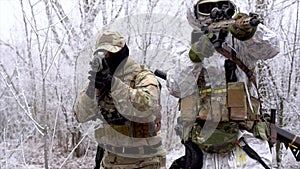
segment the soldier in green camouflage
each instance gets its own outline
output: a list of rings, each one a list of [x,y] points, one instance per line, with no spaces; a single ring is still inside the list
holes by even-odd
[[[96,41],[94,56],[90,73],[89,80],[81,92],[74,109],[78,122],[83,123],[91,120],[100,119],[103,121],[103,125],[95,130],[95,137],[100,147],[104,148],[104,153],[100,169],[123,169],[138,168],[147,169],[158,168],[165,169],[165,154],[162,148],[162,140],[160,134],[161,107],[160,102],[160,85],[154,74],[144,65],[137,64],[129,55],[129,51],[124,38],[116,31],[106,30],[99,35]]]

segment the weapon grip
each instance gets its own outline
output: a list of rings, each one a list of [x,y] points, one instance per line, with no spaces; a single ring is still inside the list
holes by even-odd
[[[271,118],[270,122],[273,124],[275,124],[276,118],[276,109],[271,109]]]
[[[164,72],[160,70],[156,69],[154,72],[155,75],[165,80],[167,79],[167,74]]]
[[[272,147],[273,145],[274,143],[275,145],[277,138],[277,133],[275,124],[276,118],[276,109],[271,109],[270,125],[271,139],[269,143],[270,143]]]

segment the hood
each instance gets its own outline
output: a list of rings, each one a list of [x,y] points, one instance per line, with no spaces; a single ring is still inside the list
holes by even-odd
[[[218,2],[223,0],[186,0],[187,13],[187,17],[189,24],[194,28],[192,29],[199,30],[200,32],[201,28],[206,24],[204,22],[210,19],[210,16],[197,15],[197,12],[195,12],[195,6],[196,6],[198,2],[205,2],[203,1],[210,2]],[[248,14],[250,12],[255,12],[256,1],[255,0],[245,1],[231,0],[227,0],[230,2],[234,5],[235,5],[235,13],[241,12],[244,13]]]

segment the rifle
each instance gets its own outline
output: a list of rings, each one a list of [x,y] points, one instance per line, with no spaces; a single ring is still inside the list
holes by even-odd
[[[300,161],[300,140],[299,136],[296,135],[291,133],[290,132],[275,125],[275,110],[271,110],[271,119],[270,123],[271,131],[271,135],[272,139],[275,139],[280,142],[284,144],[286,148],[290,148],[290,149],[294,156],[296,160],[296,161]],[[167,80],[167,74],[163,71],[157,69],[157,70],[154,71],[154,74],[164,80]],[[274,135],[272,133],[272,127],[273,123],[275,126],[276,135],[274,138]]]
[[[235,19],[231,19],[234,12],[227,12],[232,10],[229,8],[221,8],[223,9],[214,8],[211,12],[209,20],[204,24],[205,26],[201,28],[204,33],[208,35],[209,40],[213,43],[215,49],[218,52],[240,67],[245,73],[251,82],[257,87],[256,79],[252,70],[251,70],[238,58],[235,50],[231,47],[227,45],[223,45],[228,34],[230,32],[229,27],[234,27],[237,29],[245,30],[256,27],[259,23],[263,23],[263,19],[258,16],[260,15],[253,13],[249,13],[249,16],[241,13],[239,18]],[[193,36],[192,39],[196,39]]]
[[[235,26],[243,30],[248,29],[255,27],[260,23],[263,23],[263,19],[258,16],[260,15],[253,13],[249,13],[249,16],[242,16],[241,18],[235,19],[227,19],[225,18],[221,20],[219,19],[217,19],[211,15],[211,19],[204,23],[208,26],[206,26],[202,28],[202,30],[212,32],[219,32],[220,30],[225,31],[229,31],[229,26]],[[209,32],[204,32],[207,33]]]
[[[277,126],[276,125],[277,136],[277,140],[284,144],[287,149],[289,147],[295,158],[298,163],[300,160],[300,138],[298,136],[291,133],[286,130],[283,129]]]
[[[243,30],[255,27],[260,23],[262,23],[262,21],[258,16],[257,14],[250,13],[249,16],[244,16],[240,18],[235,20],[233,19],[228,19],[222,20],[220,21],[215,19],[211,19],[207,25],[209,26],[201,28],[203,29],[205,34],[209,34],[207,36],[213,44],[217,52],[218,52],[227,58],[235,63],[245,72],[248,77],[253,83],[257,87],[256,82],[252,71],[248,69],[246,65],[236,57],[237,54],[234,49],[228,46],[226,49],[223,45],[223,44],[229,32],[229,27],[231,26],[236,27]]]
[[[240,29],[244,30],[249,29],[255,27],[260,23],[263,23],[263,19],[257,14],[253,13],[249,13],[249,16],[245,14],[239,13],[233,20],[232,18],[235,12],[234,8],[232,6],[224,5],[223,4],[222,8],[218,8],[216,7],[211,10],[210,15],[210,19],[209,19],[203,24],[207,26],[205,26],[201,28],[204,33],[213,32],[228,32],[229,30],[229,26],[233,26]]]

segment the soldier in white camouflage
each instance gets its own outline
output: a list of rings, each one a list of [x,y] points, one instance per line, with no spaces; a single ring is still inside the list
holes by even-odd
[[[150,169],[158,168],[165,169],[165,154],[162,147],[162,139],[160,135],[161,108],[160,101],[160,85],[154,74],[144,65],[137,64],[129,55],[129,51],[124,38],[117,32],[110,30],[105,30],[97,37],[94,54],[94,59],[92,63],[92,70],[90,72],[89,80],[81,92],[74,109],[78,122],[83,123],[91,120],[100,119],[103,121],[103,125],[95,130],[95,137],[98,143],[98,148],[104,149],[104,154],[101,163],[101,169],[129,169],[133,168]]]
[[[187,17],[189,24],[193,27],[191,48],[184,57],[179,58],[176,69],[167,73],[167,86],[171,94],[180,99],[180,115],[176,129],[182,139],[182,141],[186,148],[186,155],[181,158],[170,167],[173,169],[184,168],[195,169],[228,168],[233,169],[268,168],[272,166],[272,156],[268,142],[270,138],[269,134],[269,128],[265,122],[260,118],[261,113],[260,110],[259,96],[254,72],[257,61],[270,59],[276,56],[279,52],[279,43],[276,33],[271,30],[260,22],[247,25],[247,20],[257,21],[258,19],[254,13],[243,13],[247,11],[242,8],[241,4],[246,5],[245,1],[231,0],[186,0],[187,4]],[[253,159],[249,149],[245,149],[245,145],[240,144],[244,139],[260,157],[260,160]]]

